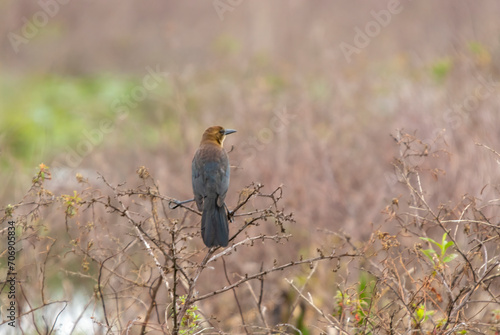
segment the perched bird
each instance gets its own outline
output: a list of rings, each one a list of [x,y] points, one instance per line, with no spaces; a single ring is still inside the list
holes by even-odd
[[[223,147],[223,143],[226,136],[237,131],[230,129],[225,129],[220,126],[212,126],[205,130],[199,147],[192,161],[192,180],[194,199],[198,208],[202,213],[201,233],[204,242],[207,247],[218,246],[227,246],[229,233],[228,228],[228,220],[226,212],[226,208],[224,200],[229,186],[230,174],[229,160],[226,152]]]

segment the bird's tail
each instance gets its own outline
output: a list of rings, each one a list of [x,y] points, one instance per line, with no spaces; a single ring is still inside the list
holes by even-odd
[[[218,246],[226,247],[228,244],[229,233],[227,216],[225,206],[219,207],[216,199],[210,199],[206,198],[204,202],[204,208],[202,214],[202,219],[201,230],[203,241],[207,247]]]

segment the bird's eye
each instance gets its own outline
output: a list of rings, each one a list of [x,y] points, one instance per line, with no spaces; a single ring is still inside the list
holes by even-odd
[[[225,130],[223,129],[222,129],[218,132],[221,134],[225,134]]]

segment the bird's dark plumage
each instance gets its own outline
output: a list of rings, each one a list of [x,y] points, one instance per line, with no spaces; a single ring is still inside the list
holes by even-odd
[[[229,162],[227,154],[223,147],[223,143],[225,136],[236,131],[218,126],[214,126],[207,129],[204,133],[199,147],[192,161],[192,182],[195,201],[199,210],[202,211],[202,218],[201,231],[204,243],[207,247],[218,246],[227,246],[229,237],[228,222],[224,200],[229,186],[230,173]]]

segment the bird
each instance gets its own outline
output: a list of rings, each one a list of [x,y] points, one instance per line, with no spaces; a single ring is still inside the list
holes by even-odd
[[[199,148],[196,152],[192,161],[192,184],[194,196],[194,200],[197,206],[198,210],[202,212],[201,227],[201,233],[204,244],[208,247],[227,246],[229,237],[228,218],[226,212],[225,198],[229,187],[230,175],[230,168],[228,156],[223,146],[226,136],[236,132],[236,130],[230,129],[225,129],[220,126],[211,126],[203,133]]]

